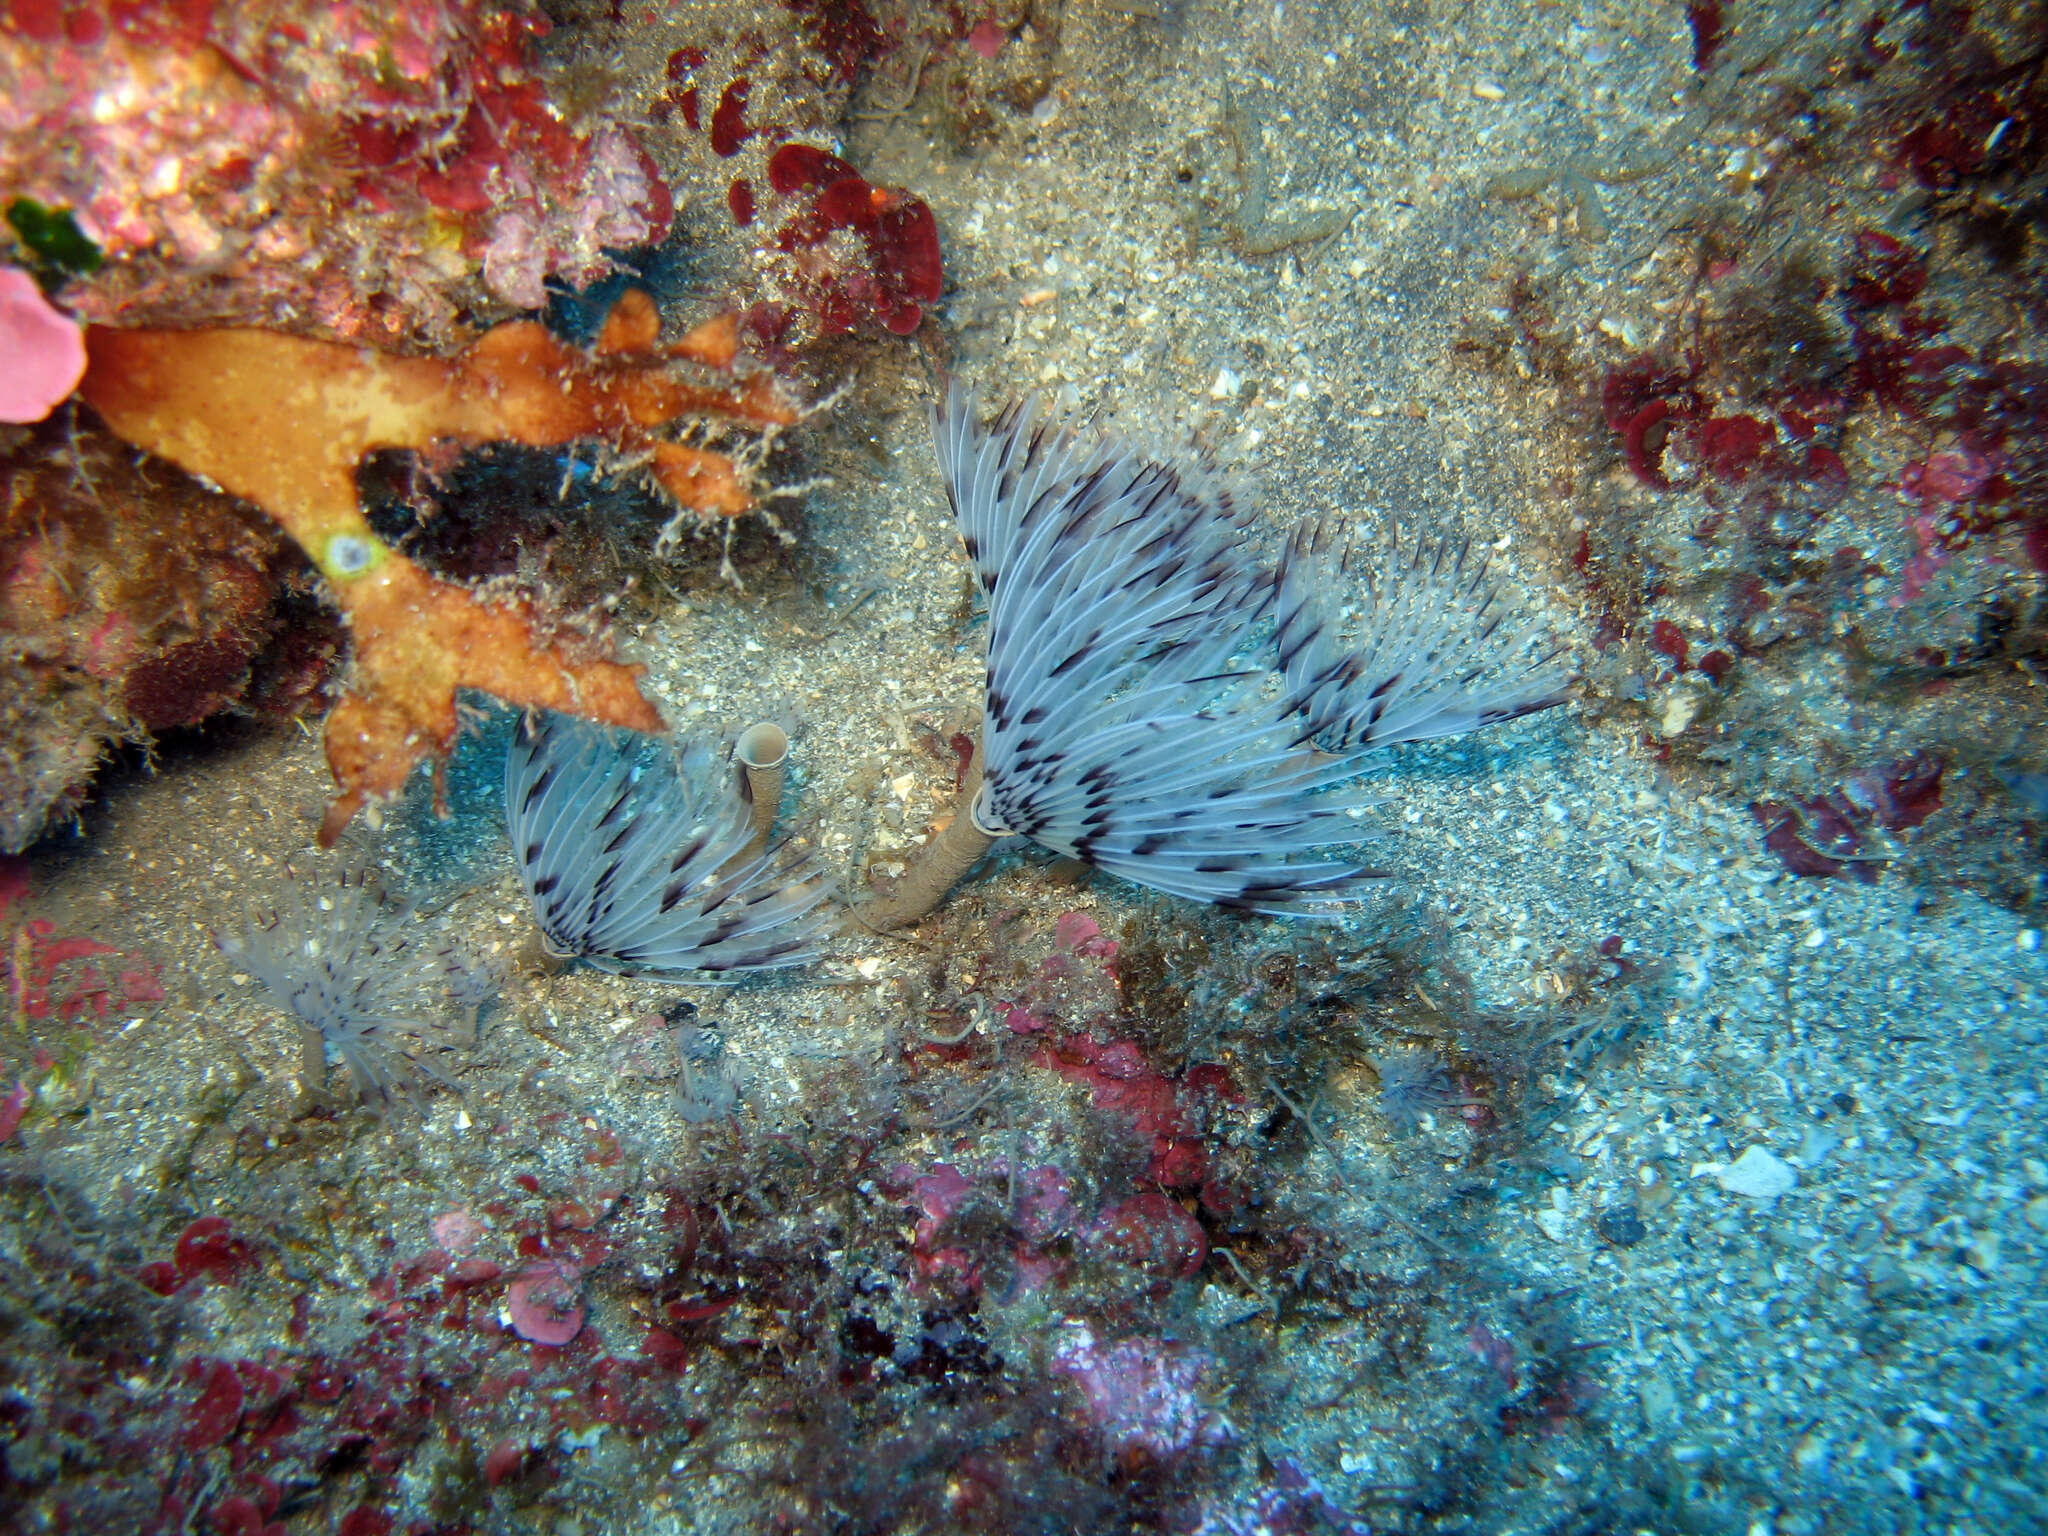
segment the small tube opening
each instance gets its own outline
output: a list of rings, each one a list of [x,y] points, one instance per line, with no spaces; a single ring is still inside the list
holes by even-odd
[[[751,726],[740,735],[735,745],[735,754],[745,768],[764,770],[782,768],[786,764],[789,748],[789,737],[781,727],[771,722],[761,722]]]
[[[759,858],[766,850],[779,809],[785,783],[789,743],[787,732],[772,722],[759,722],[742,732],[735,744],[734,757],[740,764],[751,809],[752,835],[745,854],[748,859]]]
[[[990,804],[989,790],[985,781],[979,784],[971,799],[966,801],[966,812],[977,830],[992,841],[1015,834],[1012,829],[994,820]]]

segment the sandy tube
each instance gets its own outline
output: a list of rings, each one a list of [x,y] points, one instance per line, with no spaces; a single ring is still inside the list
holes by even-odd
[[[545,930],[536,923],[519,949],[517,963],[521,969],[549,976],[559,975],[569,969],[579,957],[573,952],[559,948]]]
[[[752,836],[743,858],[758,858],[766,850],[783,793],[790,738],[782,728],[770,722],[760,722],[743,731],[735,744],[734,755],[742,768],[752,809]]]
[[[926,917],[999,838],[1011,835],[1009,829],[991,824],[982,776],[980,747],[978,742],[967,780],[962,785],[950,826],[930,840],[887,897],[875,897],[850,910],[852,923],[873,932],[886,933]]]
[[[318,1027],[301,1021],[299,1025],[301,1044],[301,1058],[300,1081],[303,1091],[311,1098],[324,1098],[327,1094],[328,1068],[324,1036]]]

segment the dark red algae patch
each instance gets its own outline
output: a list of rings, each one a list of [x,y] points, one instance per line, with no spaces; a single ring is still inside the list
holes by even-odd
[[[1721,0],[1689,0],[1686,9],[1688,24],[1692,34],[1692,63],[1696,72],[1703,73],[1709,70],[1724,41],[1724,10]]]
[[[204,1217],[193,1222],[180,1237],[174,1253],[174,1262],[179,1274],[187,1278],[203,1275],[222,1283],[230,1283],[255,1265],[255,1254],[248,1243],[234,1234],[228,1220],[220,1217]]]
[[[1199,1273],[1207,1253],[1206,1236],[1199,1222],[1179,1204],[1156,1189],[1136,1194],[1103,1211],[1085,1235],[1130,1267],[1165,1280],[1185,1279]]]
[[[257,1256],[252,1245],[234,1233],[229,1222],[222,1217],[208,1216],[192,1222],[180,1236],[171,1261],[158,1261],[143,1265],[137,1273],[138,1280],[151,1291],[164,1296],[172,1295],[190,1282],[203,1277],[217,1284],[232,1284],[256,1266]]]
[[[162,1000],[166,996],[155,966],[92,938],[61,936],[49,919],[31,919],[12,935],[11,952],[0,959],[17,1014],[23,1020],[62,1019],[85,1025],[108,1017],[111,1010]],[[16,889],[26,894],[25,874]],[[0,898],[0,913],[7,903]]]
[[[2023,548],[2037,572],[2048,575],[2048,516],[2037,516],[2026,522],[2022,537]]]
[[[752,142],[770,148],[765,175],[735,175],[725,184],[724,203],[736,229],[775,225],[770,247],[786,259],[769,265],[761,291],[732,297],[764,359],[780,367],[800,344],[873,327],[891,335],[910,335],[944,291],[944,264],[937,223],[927,203],[904,188],[876,186],[839,155],[793,138],[805,127],[789,120],[755,117],[758,52],[739,66],[753,71],[718,83],[708,50],[685,46],[668,55],[667,88],[651,108],[654,118],[704,133],[713,156],[732,160]],[[791,7],[810,19],[818,50],[829,62],[830,79],[851,79],[861,66],[897,47],[857,1],[806,0]],[[817,84],[825,80],[812,63],[805,74]],[[781,100],[773,92],[759,96],[763,104]],[[798,323],[807,311],[816,324]],[[858,241],[833,240],[847,232]]]
[[[750,99],[751,83],[746,77],[739,77],[727,85],[712,116],[710,128],[711,148],[721,159],[735,156],[754,132],[745,125],[745,113]]]
[[[187,1412],[185,1427],[179,1441],[187,1451],[202,1451],[225,1443],[235,1431],[241,1419],[245,1402],[245,1391],[234,1366],[226,1361],[193,1360],[187,1364],[184,1374],[187,1383],[198,1386],[198,1392]]]
[[[1776,441],[1775,432],[1754,416],[1736,415],[1728,417],[1710,417],[1699,427],[1699,447],[1705,472],[1717,479],[1739,482],[1747,478]]]
[[[2041,486],[2048,485],[2048,370],[2027,356],[2007,356],[2008,338],[1965,347],[1953,339],[1950,317],[1929,300],[1939,294],[1928,251],[1887,229],[1866,225],[1845,230],[1839,262],[1829,272],[1816,256],[1788,257],[1737,280],[1744,263],[1724,254],[1706,265],[1714,292],[1700,300],[1679,351],[1653,349],[1612,363],[1600,379],[1598,411],[1631,478],[1654,492],[1691,492],[1710,508],[1689,530],[1695,545],[1725,549],[1774,587],[1811,579],[1812,535],[1854,489],[1844,434],[1880,444],[1892,436],[1864,430],[1880,419],[1921,439],[1878,475],[1877,486],[1909,504],[1903,519],[1914,548],[1898,569],[1841,577],[1840,593],[1870,574],[1891,578],[1893,609],[1914,603],[1955,554],[2009,526],[2014,555],[2036,569],[2048,564]],[[1601,526],[1584,531],[1573,561],[1600,602],[1596,645],[1606,649],[1649,623],[1657,586],[1646,571],[1623,584],[1633,534]],[[1706,673],[1721,683],[1736,657],[1788,638],[1784,623],[1762,625],[1765,640],[1739,619],[1708,638],[1724,642]],[[1649,636],[1649,648],[1670,656],[1668,637]],[[1841,837],[1818,836],[1820,844],[1847,846]]]
[[[1677,671],[1686,671],[1689,665],[1689,642],[1681,630],[1668,620],[1660,619],[1654,623],[1650,640],[1651,649],[1665,656],[1673,662]]]
[[[1823,428],[1836,427],[1846,404],[1838,392],[1797,385],[1761,402],[1770,414],[1722,409],[1698,359],[1682,370],[1649,353],[1611,367],[1601,385],[1601,415],[1619,440],[1624,460],[1637,481],[1661,491],[1673,488],[1664,457],[1681,433],[1698,468],[1694,479],[1709,491],[1718,486],[1740,486],[1753,480],[1777,486],[1799,485],[1823,506],[1838,501],[1847,488],[1847,467],[1833,447],[1813,441]]]
[[[833,77],[840,83],[852,83],[861,68],[887,56],[895,47],[863,0],[786,0],[790,10],[801,18],[812,47],[830,65]]]
[[[1845,294],[1852,311],[1908,305],[1923,291],[1929,276],[1924,260],[1901,240],[1881,230],[1866,228],[1856,234],[1856,252],[1845,281]]]
[[[1889,832],[1918,827],[1942,806],[1942,783],[1947,765],[1936,755],[1921,751],[1881,769],[1866,770],[1848,776],[1841,793],[1860,811]]]
[[[1662,466],[1662,457],[1672,426],[1697,414],[1701,403],[1692,387],[1695,371],[1676,369],[1647,353],[1611,369],[1602,383],[1602,412],[1609,428],[1620,436],[1627,465],[1639,481],[1663,490],[1670,485]]]
[[[1867,835],[1874,827],[1896,833],[1920,826],[1942,805],[1942,783],[1947,764],[1933,753],[1919,752],[1888,765],[1852,773],[1839,788],[1827,794],[1788,802],[1757,802],[1751,814],[1764,829],[1764,844],[1795,875],[1816,878],[1850,877],[1867,885],[1877,878],[1876,864],[1887,858]]]
[[[943,294],[943,263],[936,222],[926,202],[901,189],[874,188],[847,161],[812,145],[790,142],[777,150],[767,166],[770,186],[782,198],[798,200],[796,214],[785,223],[776,242],[787,253],[816,250],[842,229],[858,234],[869,258],[865,266],[814,271],[807,283],[825,336],[852,330],[867,318],[893,334],[908,335],[922,320],[923,308]]]
[[[742,228],[750,227],[755,219],[757,207],[755,195],[750,181],[744,177],[734,178],[728,189],[727,198],[728,208],[736,226]]]
[[[1870,883],[1876,877],[1866,864],[1848,862],[1859,855],[1866,844],[1859,832],[1824,796],[1799,803],[1759,802],[1752,806],[1752,814],[1764,830],[1764,845],[1795,875],[1818,878],[1839,877],[1852,871],[1859,882]]]

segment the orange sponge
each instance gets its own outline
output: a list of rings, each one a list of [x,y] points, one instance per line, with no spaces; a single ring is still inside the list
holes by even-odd
[[[514,704],[555,709],[641,730],[661,730],[661,717],[637,690],[637,669],[609,660],[583,638],[541,633],[526,601],[496,602],[429,574],[378,538],[358,507],[353,476],[358,462],[373,449],[507,441],[546,447],[588,437],[651,459],[653,474],[682,507],[704,517],[735,517],[755,505],[743,471],[722,453],[655,438],[655,430],[686,416],[768,428],[797,419],[769,375],[733,380],[734,326],[728,317],[705,323],[670,348],[658,346],[659,319],[645,294],[628,291],[590,353],[571,347],[531,320],[501,324],[452,359],[404,358],[354,346],[255,330],[157,331],[90,329],[83,395],[116,434],[260,506],[300,545],[327,578],[353,629],[353,674],[327,722],[326,751],[340,791],[320,834],[330,844],[366,797],[394,795],[422,759],[446,760],[457,738],[456,689],[474,687]],[[728,375],[717,384],[691,383],[676,360]]]

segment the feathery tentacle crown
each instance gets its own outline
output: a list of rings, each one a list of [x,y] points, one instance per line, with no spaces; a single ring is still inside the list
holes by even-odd
[[[507,833],[548,952],[560,958],[579,958],[603,970],[695,973],[696,981],[735,981],[744,972],[803,964],[815,958],[830,921],[823,907],[831,889],[807,858],[752,843],[753,813],[730,768],[697,743],[678,753],[669,742],[616,733],[572,716],[522,717],[508,751],[505,786]]]
[[[1257,563],[1248,547],[1251,517],[1206,466],[1186,456],[1150,456],[1108,437],[1044,423],[1034,401],[1011,405],[985,427],[957,385],[933,408],[934,443],[953,509],[989,604],[984,786],[970,811],[985,831],[1011,830],[1136,882],[1193,899],[1283,915],[1337,915],[1378,875],[1354,851],[1374,834],[1358,817],[1375,802],[1353,784],[1373,750],[1504,720],[1563,701],[1562,685],[1526,627],[1508,624],[1483,564],[1446,542],[1369,546],[1335,519],[1315,519],[1295,532],[1277,573]],[[1345,609],[1330,598],[1363,580],[1363,592]]]
[[[1345,754],[1456,734],[1549,708],[1566,700],[1562,677],[1553,666],[1558,653],[1529,622],[1512,620],[1487,574],[1486,557],[1473,558],[1468,543],[1411,536],[1404,551],[1398,530],[1370,540],[1334,518],[1311,518],[1294,528],[1281,562],[1275,637],[1291,707],[1301,713],[1304,737],[1329,753]],[[1358,593],[1351,605],[1341,608],[1335,595]]]
[[[239,930],[214,936],[219,949],[258,978],[276,1002],[299,1020],[308,1086],[319,1089],[333,1063],[345,1066],[355,1094],[381,1118],[389,1113],[396,1094],[424,1116],[423,1078],[453,1089],[457,1087],[432,1058],[474,1044],[474,1006],[465,1022],[433,1017],[434,992],[459,979],[458,957],[445,952],[416,952],[404,931],[407,911],[391,904],[370,874],[345,875],[331,890],[292,880],[286,900],[277,910],[253,914]]]
[[[1375,802],[1353,787],[1357,766],[1310,752],[1255,653],[1274,594],[1273,579],[1245,550],[1250,516],[1200,463],[1145,456],[1108,438],[1088,438],[1041,423],[1034,403],[1012,406],[985,428],[975,421],[971,402],[956,388],[934,411],[934,436],[951,503],[990,603],[984,794],[976,809],[983,827],[1004,827],[1141,884],[1193,899],[1275,913],[1333,916],[1378,873],[1345,852],[1371,834],[1353,815]]]

